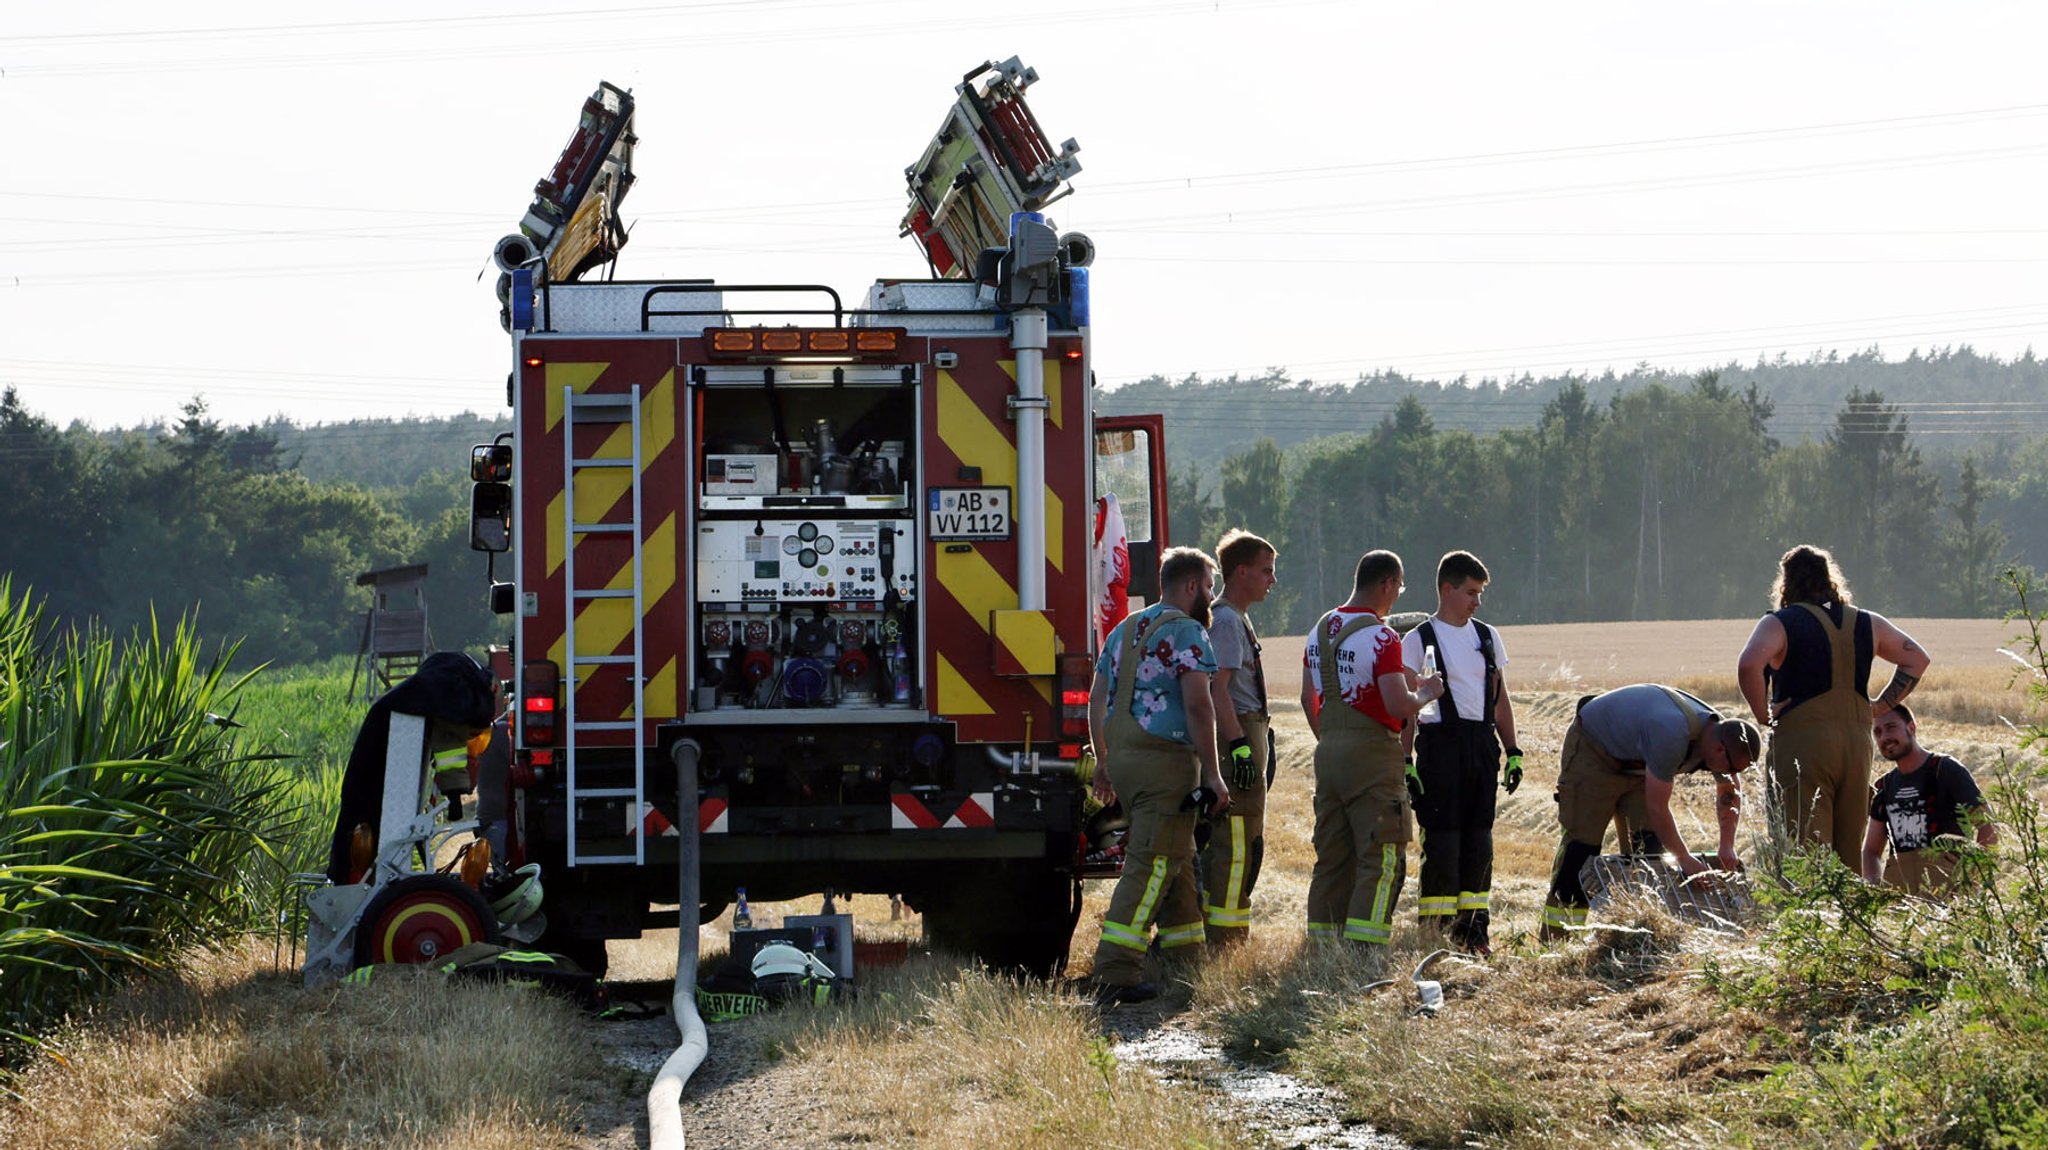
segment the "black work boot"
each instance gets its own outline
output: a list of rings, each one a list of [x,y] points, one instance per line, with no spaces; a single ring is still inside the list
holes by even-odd
[[[1099,987],[1095,999],[1095,1006],[1098,1011],[1106,1011],[1120,1004],[1145,1002],[1157,998],[1161,992],[1157,983],[1142,981],[1137,983],[1126,985],[1104,984]]]

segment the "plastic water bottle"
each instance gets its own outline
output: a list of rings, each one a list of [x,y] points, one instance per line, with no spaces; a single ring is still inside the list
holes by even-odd
[[[897,704],[907,704],[910,700],[912,692],[908,656],[899,638],[893,646],[888,662],[888,668],[891,682],[890,701]]]
[[[1425,646],[1423,653],[1423,676],[1440,673],[1435,646]],[[1420,711],[1419,716],[1433,721],[1439,719],[1440,709],[1437,700],[1433,699]]]
[[[753,930],[753,921],[747,899],[745,887],[737,888],[736,904],[733,919],[733,931]]]

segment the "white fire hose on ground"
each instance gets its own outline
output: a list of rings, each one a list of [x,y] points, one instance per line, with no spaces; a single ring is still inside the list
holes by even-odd
[[[699,928],[695,920],[700,900],[698,805],[697,773],[701,748],[694,740],[680,739],[670,753],[677,770],[678,806],[676,825],[679,832],[678,953],[672,1007],[682,1041],[661,1067],[647,1096],[650,1150],[682,1150],[685,1143],[679,1102],[686,1082],[708,1055],[708,1037],[696,1003]]]

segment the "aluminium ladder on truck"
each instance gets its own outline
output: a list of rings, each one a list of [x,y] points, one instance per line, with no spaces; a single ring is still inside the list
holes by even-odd
[[[631,853],[584,853],[579,839],[584,804],[594,800],[629,800],[627,819],[641,820],[646,798],[645,738],[641,737],[646,698],[643,585],[641,391],[636,383],[625,393],[585,394],[563,387],[565,485],[564,490],[565,563],[564,582],[569,600],[565,614],[565,643],[568,680],[564,694],[566,738],[568,821],[567,864],[645,864],[645,833],[633,833]],[[601,731],[631,731],[633,782],[631,787],[586,787],[579,785],[578,735]],[[631,588],[583,587],[577,581],[575,541],[580,535],[618,533],[630,540]],[[579,649],[576,632],[578,612],[588,603],[607,599],[631,601],[630,651],[586,654]],[[577,477],[610,470],[625,470],[630,498],[628,520],[621,522],[582,521],[577,512]],[[622,665],[629,679],[629,717],[613,720],[583,719],[577,701],[578,689],[596,667]],[[624,456],[578,457],[576,428],[593,425],[614,427],[627,432],[631,451]]]
[[[1065,194],[1067,180],[1082,169],[1075,155],[1080,146],[1069,138],[1056,152],[1023,98],[1023,91],[1038,79],[1037,74],[1013,56],[999,65],[988,61],[967,74],[956,88],[958,98],[919,161],[906,169],[910,200],[900,234],[916,237],[936,277],[971,278],[980,252],[1007,245],[1011,212],[1038,210]],[[993,73],[978,91],[973,82],[985,73]]]
[[[495,255],[501,272],[543,260],[550,281],[567,282],[616,257],[628,236],[619,214],[620,203],[634,182],[632,155],[637,139],[633,130],[634,102],[631,92],[601,81],[598,88],[584,103],[577,127],[548,175],[536,183],[532,201],[516,232],[501,239]],[[509,285],[501,284],[501,300]]]

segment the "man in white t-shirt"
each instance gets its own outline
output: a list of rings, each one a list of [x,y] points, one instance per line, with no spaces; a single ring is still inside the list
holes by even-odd
[[[1512,794],[1522,779],[1522,755],[1516,744],[1514,714],[1502,671],[1510,659],[1497,631],[1474,617],[1490,574],[1478,558],[1463,550],[1444,554],[1437,569],[1438,610],[1431,618],[1408,632],[1403,641],[1403,666],[1419,675],[1441,670],[1449,690],[1439,704],[1425,709],[1403,735],[1409,743],[1408,778],[1421,838],[1418,914],[1421,927],[1448,934],[1454,946],[1482,955],[1490,953],[1490,896],[1497,783]],[[1500,779],[1503,747],[1506,753],[1506,775]]]

